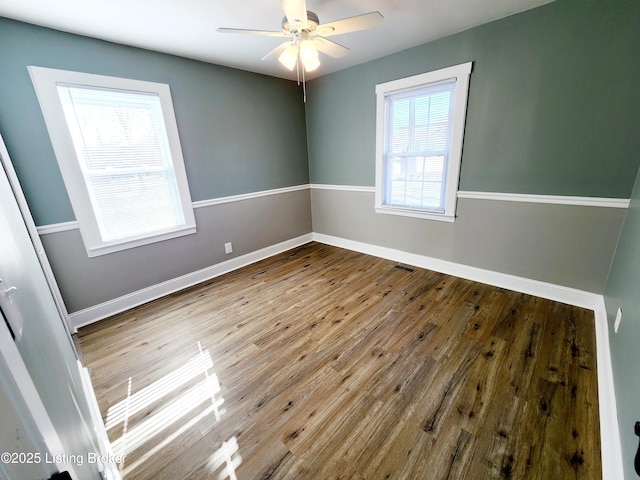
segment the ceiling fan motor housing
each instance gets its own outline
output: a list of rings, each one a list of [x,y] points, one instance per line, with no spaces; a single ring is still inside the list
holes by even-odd
[[[319,20],[317,15],[313,12],[307,10],[307,17],[306,24],[302,24],[297,22],[293,24],[289,22],[286,16],[284,16],[281,23],[283,32],[290,34],[296,34],[302,31],[312,32],[316,29],[319,24]]]

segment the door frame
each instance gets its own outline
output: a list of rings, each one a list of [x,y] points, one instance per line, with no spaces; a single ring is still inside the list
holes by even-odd
[[[0,321],[0,376],[15,409],[20,415],[25,433],[35,449],[33,452],[8,452],[12,453],[32,453],[41,455],[40,462],[48,463],[44,455],[49,455],[49,459],[55,460],[53,463],[59,472],[68,471],[74,479],[79,478],[72,465],[64,461],[64,456],[60,455],[52,456],[52,452],[65,452],[63,445],[45,408],[7,325],[4,321]],[[46,451],[40,451],[43,447]]]
[[[11,160],[2,135],[0,133],[0,162],[4,169],[12,189],[25,224],[51,292],[55,303],[66,330],[69,335],[77,333],[77,329],[73,326],[56,279],[45,251],[30,210]]]
[[[19,413],[22,428],[30,438],[36,451],[44,449],[41,454],[58,454],[51,457],[51,468],[56,468],[60,471],[68,471],[74,479],[79,479],[73,464],[73,458],[66,456],[63,444],[39,394],[7,323],[0,317],[0,383],[5,387],[15,411]],[[107,480],[120,480],[121,476],[115,463],[105,426],[101,416],[95,394],[88,371],[83,365],[72,337],[68,313],[39,236],[3,139],[0,134],[0,168],[8,181],[8,185],[14,197],[40,266],[39,270],[45,278],[58,313],[59,321],[67,336],[69,344],[73,352],[82,383],[82,389],[91,417],[83,420],[84,428],[92,430],[95,435],[92,440],[93,446],[99,456],[100,475]]]

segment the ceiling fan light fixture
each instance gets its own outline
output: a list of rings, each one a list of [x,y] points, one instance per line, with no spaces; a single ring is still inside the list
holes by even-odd
[[[292,43],[282,52],[278,58],[279,62],[283,65],[289,70],[293,70],[297,62],[298,54],[298,49],[296,45]]]
[[[316,54],[316,57],[313,59],[309,59],[303,62],[304,67],[306,72],[311,72],[315,70],[320,66],[320,62]]]
[[[305,71],[310,72],[318,68],[320,64],[318,52],[314,45],[312,41],[305,37],[300,43],[300,54],[301,60],[305,68]]]
[[[333,58],[341,58],[349,52],[348,48],[323,37],[354,32],[375,27],[383,20],[383,16],[377,11],[333,21],[327,24],[320,24],[318,16],[313,12],[307,10],[306,0],[281,0],[284,13],[281,23],[281,31],[258,30],[231,28],[217,28],[219,32],[226,33],[253,34],[274,37],[289,37],[289,41],[282,43],[265,55],[261,60],[273,60],[278,57],[279,62],[290,71],[296,70],[298,84],[302,84],[305,102],[306,100],[305,79],[305,73],[315,71],[320,66],[319,53],[325,54]]]

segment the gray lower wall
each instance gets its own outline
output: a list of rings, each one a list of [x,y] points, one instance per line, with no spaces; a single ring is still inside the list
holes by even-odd
[[[73,313],[210,266],[311,232],[310,194],[308,188],[296,191],[277,194],[195,209],[197,233],[190,235],[97,257],[88,258],[78,229],[41,235],[42,240],[69,313]],[[224,242],[233,242],[233,254],[225,255]]]
[[[451,223],[374,213],[374,193],[337,190],[312,189],[311,195],[313,227],[314,232],[385,247],[471,266],[596,293],[603,293],[608,271],[625,214],[625,209],[468,199],[459,198],[456,221]]]
[[[198,228],[196,234],[88,259],[78,229],[41,235],[69,313],[74,313],[260,249],[313,232],[395,249],[461,264],[602,294],[620,229],[625,217],[625,209],[467,199],[459,198],[456,223],[449,223],[374,213],[374,193],[312,188],[194,209]],[[232,242],[234,251],[230,256],[224,253],[224,242]]]

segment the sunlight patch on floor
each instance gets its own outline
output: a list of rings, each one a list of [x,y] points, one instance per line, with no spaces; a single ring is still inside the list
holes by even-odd
[[[122,434],[111,442],[112,451],[125,459],[119,467],[123,476],[142,466],[147,461],[192,427],[196,426],[208,416],[213,416],[217,424],[224,413],[222,406],[225,400],[220,396],[221,385],[215,372],[209,371],[214,367],[210,353],[197,342],[198,354],[183,365],[160,379],[136,392],[133,377],[128,379],[126,397],[108,409],[105,425],[108,431],[122,424]],[[233,438],[221,446],[214,455],[222,455],[225,478],[235,479],[234,466],[238,464],[237,441]],[[139,449],[141,454],[130,463],[125,460],[127,456]],[[155,412],[149,416],[145,416],[145,409]],[[165,401],[161,408],[153,405]]]
[[[242,457],[239,452],[239,447],[235,436],[230,439],[230,440],[223,442],[221,446],[209,459],[208,466],[211,472],[215,473],[222,467],[217,476],[217,480],[224,480],[228,478],[230,480],[237,480],[235,471],[242,462]]]

